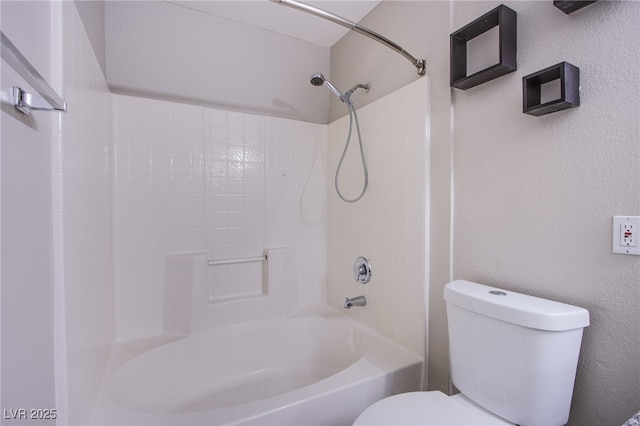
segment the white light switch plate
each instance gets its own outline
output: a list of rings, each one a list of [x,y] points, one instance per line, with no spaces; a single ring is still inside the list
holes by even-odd
[[[640,232],[640,216],[613,216],[613,238],[612,245],[613,253],[627,254],[632,255],[640,255],[640,240],[639,236]]]

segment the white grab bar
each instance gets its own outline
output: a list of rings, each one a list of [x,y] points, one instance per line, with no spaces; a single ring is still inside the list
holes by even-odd
[[[211,266],[215,265],[232,264],[243,263],[258,262],[262,262],[268,260],[267,254],[261,256],[241,258],[229,259],[208,259],[208,265]]]

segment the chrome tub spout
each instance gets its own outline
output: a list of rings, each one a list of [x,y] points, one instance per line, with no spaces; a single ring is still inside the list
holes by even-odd
[[[365,306],[366,304],[366,300],[364,296],[359,296],[352,298],[348,298],[348,296],[345,300],[344,307],[345,309],[349,309],[353,306]]]

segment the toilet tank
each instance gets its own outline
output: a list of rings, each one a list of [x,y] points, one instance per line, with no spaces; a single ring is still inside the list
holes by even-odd
[[[589,312],[583,308],[457,279],[447,284],[444,290],[444,297],[447,307],[452,379],[456,387],[466,396],[484,408],[518,425],[565,425],[568,420],[583,329],[589,325]]]

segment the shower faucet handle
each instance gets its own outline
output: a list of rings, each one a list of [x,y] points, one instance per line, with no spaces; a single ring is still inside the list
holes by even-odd
[[[368,258],[361,256],[356,258],[354,265],[354,270],[355,280],[363,284],[365,284],[369,282],[371,278],[372,274],[371,262]]]

